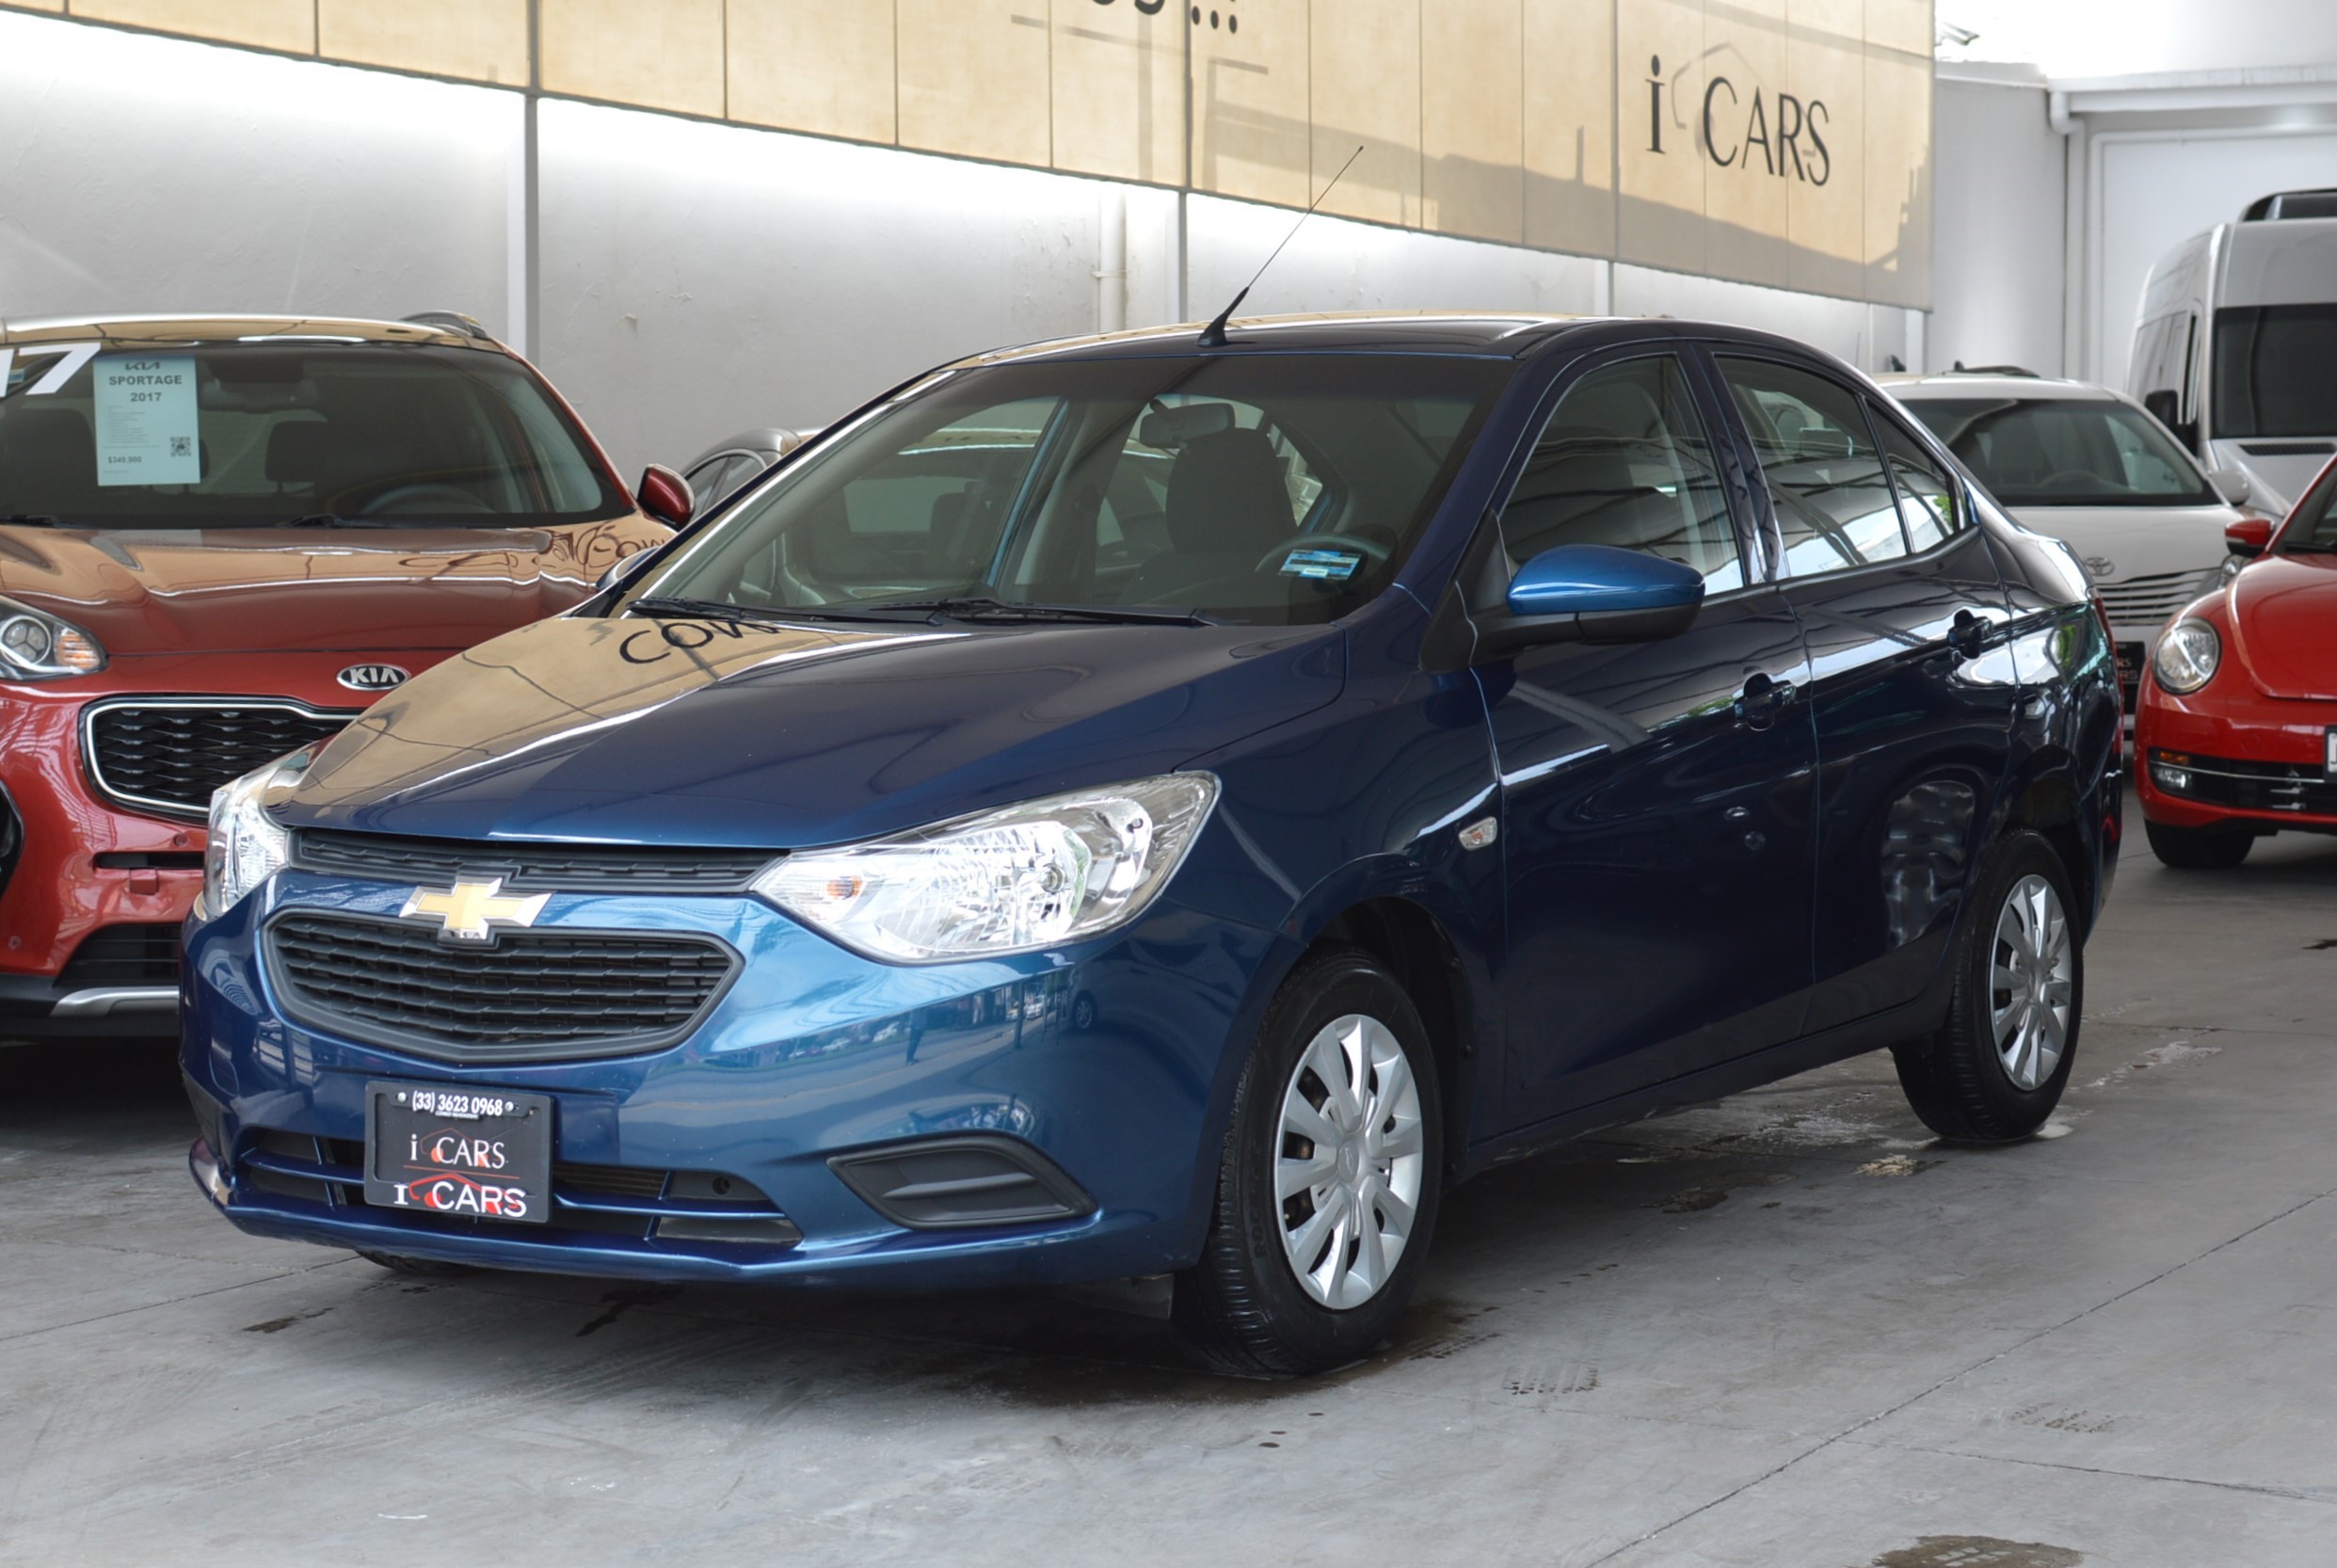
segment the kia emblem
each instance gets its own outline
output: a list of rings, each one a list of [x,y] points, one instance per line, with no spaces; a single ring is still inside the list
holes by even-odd
[[[399,686],[409,679],[410,672],[400,666],[388,664],[360,664],[344,668],[337,676],[338,682],[346,688],[363,692],[382,692]]]

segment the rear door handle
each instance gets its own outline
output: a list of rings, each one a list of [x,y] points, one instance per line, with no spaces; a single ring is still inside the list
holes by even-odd
[[[1956,613],[1945,639],[1951,651],[1959,657],[1966,660],[1977,658],[1984,649],[1991,623],[1967,609],[1961,609]]]
[[[1757,672],[1748,678],[1735,704],[1736,712],[1751,728],[1761,729],[1768,728],[1797,695],[1797,687],[1793,681],[1775,680],[1765,672]]]

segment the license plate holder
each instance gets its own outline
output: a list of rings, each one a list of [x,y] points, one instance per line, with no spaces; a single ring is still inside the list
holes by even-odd
[[[367,1082],[364,1183],[368,1205],[410,1212],[502,1224],[541,1224],[551,1218],[554,1103],[549,1095],[403,1081],[374,1080]]]

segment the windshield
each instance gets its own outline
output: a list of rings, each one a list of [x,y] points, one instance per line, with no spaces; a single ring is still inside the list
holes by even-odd
[[[2219,500],[2197,468],[2154,419],[2126,404],[2107,398],[1908,398],[1902,405],[1935,432],[2002,504],[2016,506],[2210,505]]]
[[[2281,553],[2337,553],[2337,470],[2325,471],[2297,504],[2277,536],[2277,548]]]
[[[995,616],[1039,605],[1136,619],[1192,615],[1247,624],[1321,623],[1345,614],[1385,588],[1446,488],[1508,365],[1496,361],[1426,356],[1253,355],[1011,365],[944,374],[797,459],[777,482],[750,496],[628,600],[652,610],[659,600],[846,616],[921,604],[953,613],[972,600]]]
[[[622,515],[627,504],[589,456],[580,432],[522,366],[500,353],[424,344],[280,342],[191,344],[104,353],[89,343],[52,353],[49,344],[0,351],[0,520],[109,529],[223,528],[312,520],[496,528],[588,520]]]
[[[2337,303],[2226,308],[2215,312],[2211,415],[2216,438],[2328,436],[2337,433],[2337,380],[2329,372],[2337,351]]]

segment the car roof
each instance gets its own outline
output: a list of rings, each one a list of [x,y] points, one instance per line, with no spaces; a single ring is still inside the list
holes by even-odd
[[[1925,375],[1893,374],[1877,376],[1878,382],[1895,397],[1907,401],[1933,399],[2008,398],[2029,400],[2126,401],[2121,394],[2109,388],[2078,380],[1997,374],[1948,372]]]
[[[220,342],[325,339],[367,343],[409,344],[469,347],[501,353],[509,351],[489,338],[474,337],[434,323],[313,316],[268,315],[216,315],[194,313],[125,316],[100,315],[14,320],[0,318],[0,346],[63,341],[86,342],[94,337],[109,346],[155,346]]]
[[[1226,328],[1226,342],[1214,352],[1380,352],[1516,357],[1569,330],[1612,323],[1617,319],[1519,312],[1409,312],[1384,311],[1292,314],[1233,319]],[[951,369],[1044,360],[1128,358],[1193,353],[1204,323],[1187,323],[1035,343],[970,356]],[[1666,328],[1687,325],[1662,321]]]

